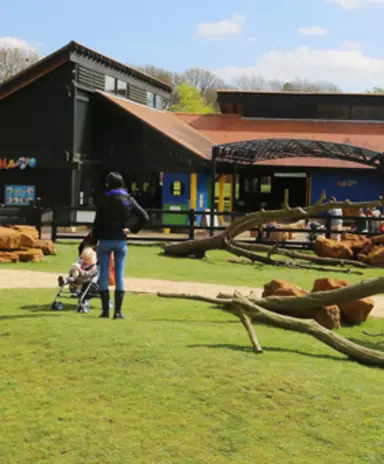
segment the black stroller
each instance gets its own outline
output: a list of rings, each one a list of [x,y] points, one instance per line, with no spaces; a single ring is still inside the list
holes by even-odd
[[[99,287],[98,283],[99,279],[99,265],[97,264],[95,273],[92,276],[82,287],[80,293],[77,293],[74,280],[70,275],[66,279],[62,276],[58,276],[58,284],[59,290],[51,306],[52,310],[61,311],[64,309],[64,303],[59,300],[63,297],[69,299],[77,298],[77,311],[80,313],[88,313],[90,308],[90,300],[94,298],[100,298]],[[84,248],[92,244],[92,231],[90,231],[83,241],[80,244],[78,248],[78,254],[80,256]],[[110,301],[110,307],[113,307],[112,301]]]
[[[75,288],[74,281],[71,277],[64,278],[63,276],[58,276],[58,284],[59,290],[51,306],[53,310],[62,311],[64,308],[64,303],[59,299],[64,298],[70,299],[77,298],[77,311],[80,313],[88,313],[90,308],[90,301],[91,299],[100,297],[98,284],[99,276],[98,266],[96,271],[89,281],[83,284],[80,293],[77,293]]]

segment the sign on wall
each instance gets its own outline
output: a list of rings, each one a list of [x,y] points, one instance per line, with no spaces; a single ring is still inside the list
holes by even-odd
[[[14,159],[0,158],[0,170],[4,170],[17,169],[23,170],[27,168],[35,168],[37,163],[37,162],[36,158],[32,157],[21,157],[17,159]]]
[[[5,198],[5,205],[10,206],[27,206],[35,201],[35,190],[36,190],[35,186],[29,185],[5,185],[4,200]]]

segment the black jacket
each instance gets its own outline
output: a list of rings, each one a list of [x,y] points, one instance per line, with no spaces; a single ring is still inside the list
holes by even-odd
[[[97,207],[92,236],[94,244],[100,240],[125,240],[126,236],[123,230],[128,227],[128,223],[133,216],[137,217],[134,225],[129,227],[130,231],[136,234],[149,221],[149,217],[146,211],[124,190],[109,190],[101,202]]]

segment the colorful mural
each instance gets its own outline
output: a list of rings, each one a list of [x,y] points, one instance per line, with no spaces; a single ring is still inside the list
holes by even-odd
[[[23,170],[27,168],[35,168],[37,163],[37,162],[36,158],[32,157],[21,157],[17,159],[12,159],[8,160],[7,158],[0,158],[0,170],[4,170],[17,169]]]

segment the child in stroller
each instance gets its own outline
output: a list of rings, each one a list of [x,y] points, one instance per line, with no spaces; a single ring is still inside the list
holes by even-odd
[[[100,297],[98,284],[99,274],[96,251],[91,247],[92,239],[92,230],[89,233],[81,243],[78,249],[79,254],[79,258],[77,262],[73,264],[69,272],[68,277],[59,276],[58,281],[59,290],[52,305],[52,309],[59,310],[63,310],[63,303],[58,301],[62,294],[65,293],[65,288],[68,287],[68,292],[72,298],[78,298],[77,312],[88,313],[90,306],[90,299]]]

